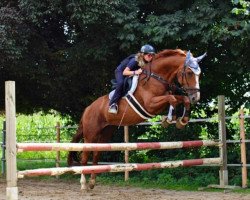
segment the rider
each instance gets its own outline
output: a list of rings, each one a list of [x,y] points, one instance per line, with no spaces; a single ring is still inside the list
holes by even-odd
[[[141,47],[140,52],[135,55],[132,55],[122,61],[115,71],[115,75],[117,83],[116,89],[114,94],[109,103],[109,108],[108,112],[110,113],[117,114],[118,110],[118,106],[117,103],[120,98],[121,98],[123,90],[123,84],[125,76],[127,76],[138,75],[142,73],[142,67],[149,62],[151,62],[154,54],[155,54],[155,50],[153,46],[146,44]]]

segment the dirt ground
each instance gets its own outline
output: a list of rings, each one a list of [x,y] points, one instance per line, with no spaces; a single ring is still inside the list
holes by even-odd
[[[250,200],[250,194],[241,194],[229,192],[212,192],[196,191],[198,192],[182,191],[167,190],[157,189],[144,189],[131,187],[105,186],[97,184],[97,185],[94,189],[84,193],[80,191],[80,184],[78,181],[54,180],[20,179],[18,182],[19,199],[22,200],[72,200],[76,199],[93,200]],[[6,200],[6,185],[4,180],[0,178],[0,200]]]

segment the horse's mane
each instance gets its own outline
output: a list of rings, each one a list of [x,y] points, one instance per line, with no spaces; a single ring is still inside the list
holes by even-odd
[[[175,50],[171,49],[167,49],[165,50],[164,50],[160,52],[155,55],[154,60],[159,59],[157,58],[172,56],[177,55],[177,54],[182,56],[186,56],[186,55],[185,51],[184,51],[180,49],[173,49]]]

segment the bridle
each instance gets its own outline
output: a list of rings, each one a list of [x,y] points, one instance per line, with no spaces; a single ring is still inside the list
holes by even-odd
[[[175,76],[175,81],[178,86],[179,84],[179,87],[183,88],[187,94],[188,93],[190,95],[192,95],[200,91],[200,89],[195,87],[190,87],[189,84],[187,77],[187,75],[186,70],[188,66],[187,67],[184,63],[183,71],[182,69],[181,76],[182,76],[181,81],[182,79],[181,83],[179,83],[178,78],[178,71],[176,77]],[[184,87],[182,86],[184,82],[184,80],[186,81],[187,85],[187,87]],[[193,72],[195,76],[199,76],[197,75]],[[190,91],[192,92],[187,92]]]
[[[200,89],[198,88],[189,87],[189,84],[187,79],[186,70],[187,66],[184,65],[181,74],[182,78],[181,79],[181,84],[178,80],[178,72],[176,75],[174,79],[174,83],[170,83],[159,75],[155,73],[153,73],[151,69],[152,67],[151,61],[149,64],[149,71],[145,69],[143,69],[142,73],[146,75],[142,80],[146,79],[145,80],[144,85],[150,78],[151,77],[157,80],[166,86],[166,90],[171,91],[178,94],[188,96],[188,95],[192,95],[200,91]],[[188,87],[183,87],[182,84],[184,83],[184,79],[187,83]],[[194,91],[191,93],[187,91],[189,91]]]

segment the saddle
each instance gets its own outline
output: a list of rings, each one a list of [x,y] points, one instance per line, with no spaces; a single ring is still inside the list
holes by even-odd
[[[136,88],[138,83],[138,80],[139,76],[137,75],[133,75],[135,76],[125,77],[122,91],[122,96],[125,96],[128,92],[133,94]],[[109,94],[109,99],[111,99],[115,91],[117,83],[116,79],[112,79],[111,82],[112,86],[112,90]]]
[[[132,84],[132,78],[134,77],[125,77],[123,85],[123,93],[125,93],[131,88]],[[112,79],[111,82],[112,86],[112,90],[116,89],[117,83],[116,79]]]

